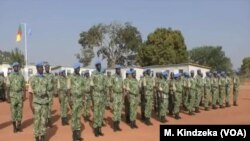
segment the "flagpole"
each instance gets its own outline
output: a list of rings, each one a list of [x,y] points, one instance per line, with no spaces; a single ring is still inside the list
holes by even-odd
[[[25,77],[28,81],[28,55],[27,51],[28,53],[27,48],[27,24],[25,23],[23,23],[24,27],[24,42],[25,56],[25,66],[24,71]]]

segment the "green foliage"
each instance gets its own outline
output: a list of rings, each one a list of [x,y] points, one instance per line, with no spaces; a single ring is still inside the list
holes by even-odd
[[[19,63],[21,66],[22,67],[25,65],[25,61],[24,56],[20,49],[16,48],[10,52],[6,51],[1,51],[0,49],[0,64],[4,63],[11,64],[15,62],[19,62]]]
[[[243,59],[241,67],[241,74],[245,75],[246,76],[250,76],[250,57],[247,57]]]
[[[163,28],[157,28],[153,33],[149,34],[147,40],[143,45],[138,51],[137,59],[139,63],[141,66],[158,65],[174,64],[183,63],[188,61],[188,55],[186,46],[184,41],[184,37],[182,36],[181,32],[177,30],[172,30],[170,27],[169,29]]]
[[[97,48],[96,56],[103,58],[101,59],[107,59],[108,65],[108,67],[114,67],[116,63],[118,63],[122,65],[126,65],[127,64],[129,60],[128,61],[129,56],[134,55],[137,51],[137,49],[141,46],[142,42],[141,35],[137,28],[128,23],[123,24],[117,23],[112,23],[108,25],[100,24],[92,26],[88,31],[83,31],[85,32],[80,33],[80,38],[78,42],[82,47],[83,49],[81,53],[76,56],[79,60],[81,62],[85,65],[83,66],[87,66],[89,65],[91,61],[95,56],[93,49],[93,48]]]
[[[225,52],[223,51],[221,46],[203,46],[201,47],[193,48],[193,49],[189,51],[189,55],[190,59],[191,62],[196,63],[202,65],[208,66],[212,68],[212,70],[223,71],[231,71],[232,67],[232,64],[230,58],[226,57]]]

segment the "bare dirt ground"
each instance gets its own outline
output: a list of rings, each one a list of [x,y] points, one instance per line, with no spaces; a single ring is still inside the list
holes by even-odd
[[[165,124],[246,124],[250,125],[250,83],[245,83],[240,87],[239,106],[232,106],[229,108],[213,110],[207,111],[201,110],[201,113],[197,114],[194,116],[190,116],[185,113],[180,114],[182,118],[181,120],[176,120],[172,117],[167,117],[169,122]],[[105,116],[107,125],[103,129],[104,137],[94,137],[92,130],[92,123],[86,122],[82,119],[82,126],[83,128],[81,136],[83,137],[85,141],[108,141],[112,140],[127,141],[136,141],[140,140],[147,141],[155,141],[159,140],[159,127],[160,123],[154,117],[152,120],[154,126],[147,126],[140,121],[138,115],[137,125],[140,127],[137,129],[132,129],[123,121],[121,124],[122,132],[118,132],[114,133],[112,127],[112,114],[107,110]],[[4,102],[0,103],[0,141],[34,141],[33,130],[33,122],[31,110],[30,111],[28,100],[26,100],[24,105],[23,120],[23,132],[13,133],[12,123],[10,119],[10,107],[8,103]],[[59,114],[59,103],[57,98],[55,98],[53,108],[53,116],[54,124],[53,128],[48,129],[48,133],[46,137],[46,141],[71,141],[72,137],[71,126],[61,126],[61,122]]]

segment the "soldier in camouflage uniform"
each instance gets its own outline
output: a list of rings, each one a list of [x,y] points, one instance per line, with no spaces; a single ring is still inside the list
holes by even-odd
[[[213,109],[217,109],[216,105],[217,99],[218,101],[219,91],[219,84],[217,72],[214,72],[214,76],[213,76],[211,81],[212,89],[212,107]]]
[[[187,72],[184,73],[183,84],[183,106],[185,111],[188,111],[189,99],[189,87],[191,86],[187,86],[190,84],[189,79],[189,73]]]
[[[5,97],[4,86],[4,78],[5,80],[4,75],[2,71],[0,71],[0,99],[3,101],[5,101]]]
[[[196,85],[196,81],[194,77],[194,72],[195,71],[191,70],[191,78],[190,76],[188,84],[189,98],[189,105],[188,107],[189,115],[194,115],[193,110],[195,102]]]
[[[150,76],[151,71],[152,70],[148,69],[146,71],[146,76],[145,76],[143,81],[143,85],[145,92],[145,124],[148,125],[152,125],[151,121],[150,120],[152,112],[153,104],[153,94],[155,86],[155,82],[154,78]]]
[[[130,113],[129,115],[130,111],[129,108],[130,107],[129,104],[130,106],[129,101],[129,97],[128,90],[126,88],[128,87],[128,83],[130,78],[128,77],[132,77],[130,75],[130,70],[127,70],[126,73],[126,77],[123,82],[124,86],[124,99],[125,113],[125,117],[126,123],[128,123],[129,125],[130,121]]]
[[[129,101],[130,107],[129,105],[130,111],[129,109],[130,113],[130,126],[132,129],[137,128],[139,127],[136,124],[136,119],[138,103],[139,89],[139,84],[136,78],[136,72],[137,71],[133,70],[129,72],[130,76],[129,74],[129,79],[128,84],[126,88],[128,92],[129,96]]]
[[[172,115],[173,115],[174,103],[174,88],[175,90],[174,85],[174,73],[172,72],[170,73],[169,88],[169,102],[168,106],[169,114]]]
[[[91,102],[91,87],[90,85],[91,81],[90,77],[89,70],[86,70],[84,73],[84,91],[83,89],[84,95],[83,111],[83,116],[85,121],[90,121],[90,112],[91,108],[90,110]]]
[[[54,126],[52,124],[52,107],[53,103],[54,89],[54,82],[55,84],[54,76],[51,72],[50,74],[50,65],[47,63],[44,64],[45,70],[44,76],[48,79],[48,89],[49,101],[48,108],[49,110],[47,115],[48,115],[47,123],[47,127],[50,127]]]
[[[220,91],[219,102],[220,108],[224,108],[224,102],[223,104],[224,101],[226,89],[226,82],[227,84],[226,79],[226,75],[224,71],[223,73],[222,71],[221,76],[219,79],[219,85]]]
[[[160,95],[159,91],[158,87],[159,89],[159,85],[161,78],[161,73],[157,72],[156,73],[156,77],[154,79],[155,85],[153,89],[153,105],[155,113],[158,114],[159,117],[159,106],[160,108],[159,103],[160,105],[159,98],[160,98],[159,95]]]
[[[62,125],[65,126],[63,125],[68,125],[67,110],[68,103],[67,86],[67,80],[65,74],[65,70],[63,70],[59,72],[59,76],[57,76],[57,88],[59,96],[60,108],[61,113],[61,117]]]
[[[113,128],[115,132],[117,131],[121,131],[121,128],[119,126],[121,119],[122,110],[123,100],[123,90],[124,86],[123,81],[121,74],[121,67],[120,65],[116,65],[115,67],[116,71],[116,75],[115,73],[112,77],[111,85],[112,83],[113,99]]]
[[[67,83],[68,87],[68,92],[69,90],[71,95],[72,101],[72,121],[71,126],[73,134],[72,136],[73,140],[74,141],[82,140],[81,135],[81,123],[80,121],[82,108],[83,102],[83,88],[82,88],[84,85],[83,79],[80,75],[80,63],[77,63],[73,65],[74,70],[74,74],[69,78]]]
[[[210,72],[206,72],[206,76],[204,80],[205,83],[204,84],[205,89],[204,87],[205,90],[204,95],[204,101],[205,111],[208,111],[209,109],[209,105],[211,94],[211,73]]]
[[[240,80],[238,76],[239,74],[237,71],[235,75],[234,73],[233,80],[233,104],[234,106],[238,106],[237,102],[239,94],[239,92]]]
[[[11,115],[13,123],[13,126],[14,132],[21,131],[22,131],[21,126],[22,115],[23,107],[23,102],[25,98],[25,81],[23,76],[19,71],[20,68],[19,63],[15,62],[12,66],[13,66],[14,72],[12,72],[9,76],[9,86],[6,86],[10,88],[10,93],[11,111]]]
[[[159,85],[159,89],[161,93],[160,104],[160,109],[159,113],[160,117],[160,122],[163,123],[167,122],[166,117],[167,112],[168,114],[168,107],[169,91],[169,86],[168,73],[169,72],[165,71],[162,73],[162,77],[163,77],[160,82]]]
[[[194,105],[196,114],[197,113],[201,112],[199,111],[199,107],[203,93],[202,94],[204,86],[204,85],[202,76],[201,71],[199,68],[197,71],[197,74],[195,78],[196,84],[195,100],[195,104]]]
[[[229,100],[230,102],[231,88],[232,80],[230,76],[230,74],[228,71],[226,78],[226,96],[225,97],[226,107],[230,107],[230,103]]]
[[[101,62],[99,61],[95,63],[96,69],[96,70],[92,72],[91,79],[91,84],[93,91],[92,97],[94,104],[93,103],[94,109],[94,119],[93,123],[94,133],[96,137],[98,136],[102,136],[104,135],[101,130],[103,122],[104,113],[105,109],[105,103],[104,98],[105,94],[105,88],[104,84],[106,83],[104,74],[103,73],[101,70]]]
[[[141,120],[144,121],[145,121],[145,112],[144,114],[145,108],[145,91],[143,85],[143,81],[146,74],[146,73],[145,69],[143,72],[143,76],[141,77],[139,82],[140,88],[140,103],[141,109],[140,107],[141,113]]]
[[[106,83],[105,92],[106,90],[105,95],[106,107],[105,105],[106,109],[111,109],[112,108],[112,104],[111,100],[113,99],[111,97],[112,93],[111,95],[112,91],[112,81],[111,83],[112,79],[111,73],[109,70],[107,73],[106,81],[105,85]]]
[[[180,77],[181,74],[178,73],[174,75],[175,80],[174,83],[174,88],[175,86],[174,93],[174,108],[173,112],[175,119],[181,119],[180,115],[179,115],[181,103],[182,97],[183,84]]]
[[[43,62],[41,62],[36,64],[37,71],[38,73],[30,79],[30,84],[31,88],[30,95],[30,106],[32,110],[34,117],[34,134],[36,141],[45,141],[46,129],[46,123],[48,111],[49,98],[48,91],[48,82],[47,78],[43,75]]]

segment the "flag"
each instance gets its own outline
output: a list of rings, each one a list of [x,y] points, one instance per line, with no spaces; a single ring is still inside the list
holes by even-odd
[[[22,37],[22,28],[20,24],[19,26],[16,37],[16,42],[20,42]]]

